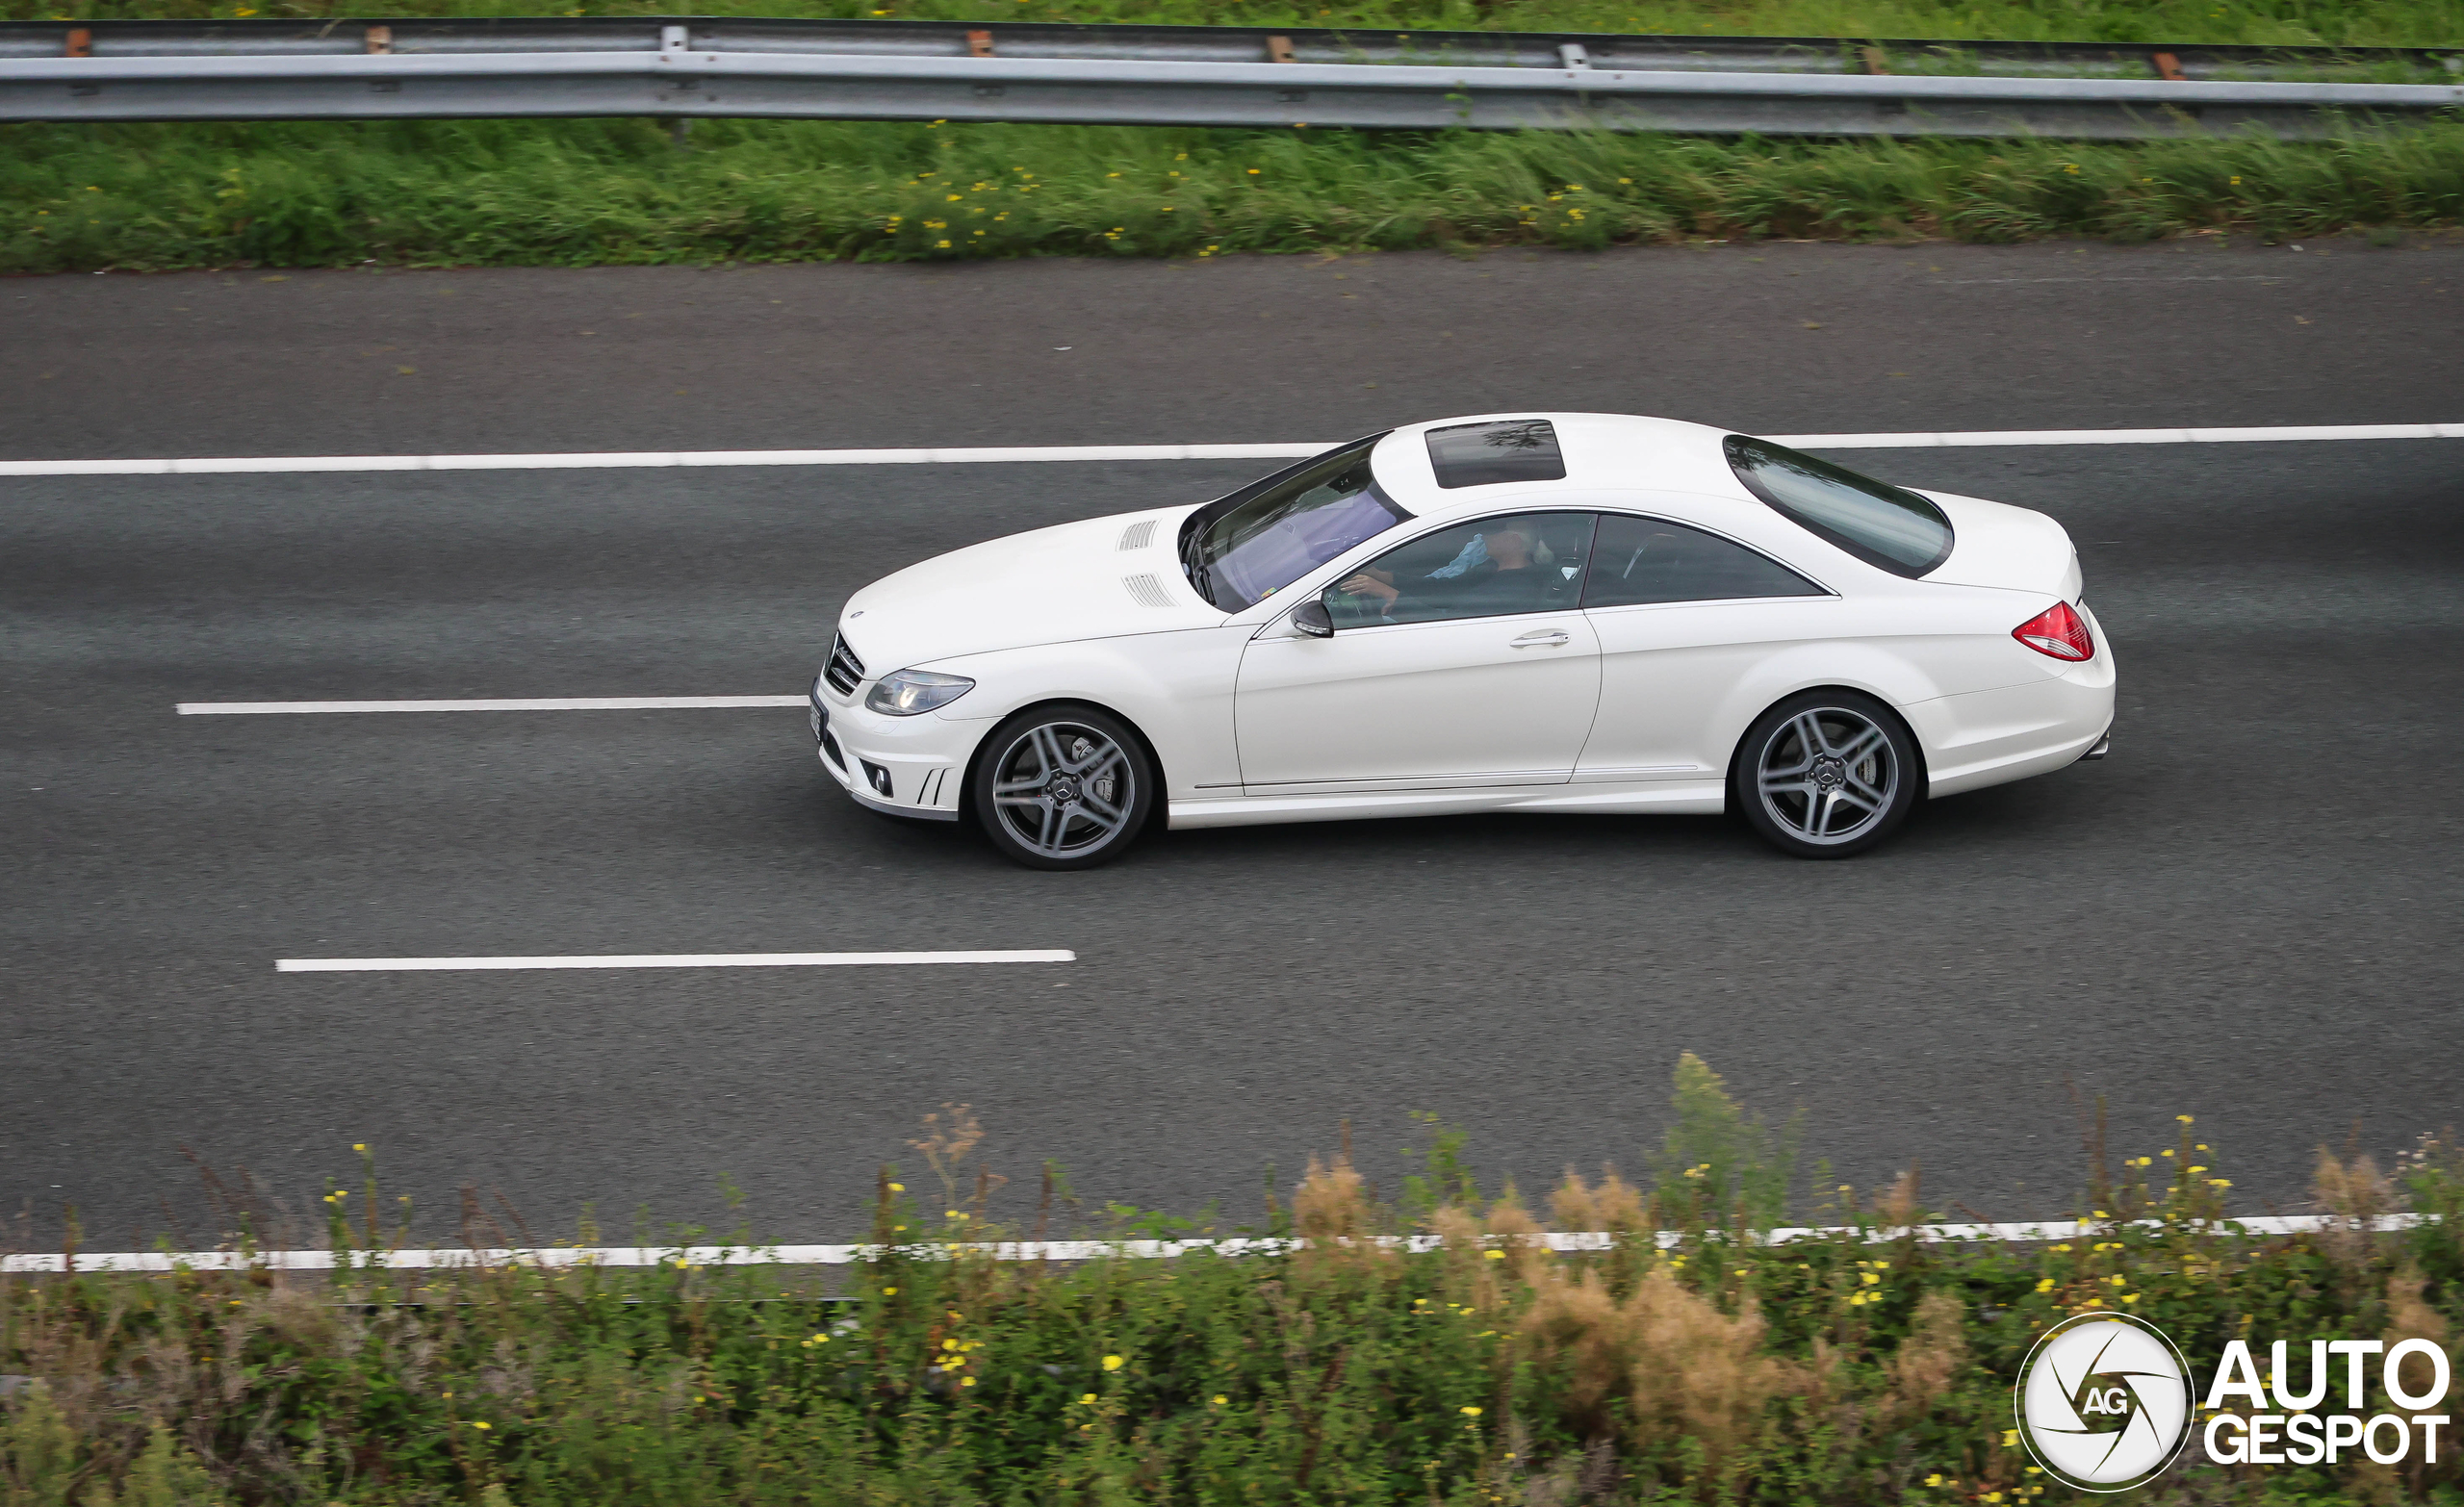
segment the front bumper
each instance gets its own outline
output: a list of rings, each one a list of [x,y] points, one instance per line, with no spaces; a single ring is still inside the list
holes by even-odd
[[[819,764],[860,804],[886,814],[912,819],[957,821],[965,762],[984,725],[946,720],[931,713],[910,718],[890,718],[864,710],[856,697],[840,703],[817,678],[809,694],[809,723]]]

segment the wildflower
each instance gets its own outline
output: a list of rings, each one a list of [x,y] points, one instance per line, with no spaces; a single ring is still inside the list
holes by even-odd
[[[1227,1404],[1228,1400],[1226,1395],[1218,1393],[1211,1398],[1212,1405],[1220,1406]]]
[[[1924,1485],[1931,1489],[1941,1485],[1943,1478],[1938,1473],[1930,1474],[1925,1478]]]
[[[1097,1394],[1091,1392],[1082,1394],[1079,1400],[1081,1405],[1093,1405],[1097,1400]]]
[[[896,1182],[892,1182],[887,1185],[889,1190],[895,1192],[902,1192],[906,1190],[904,1185]]]
[[[2054,1289],[2055,1284],[2052,1278],[2042,1278],[2037,1285],[2035,1290],[2040,1293],[2049,1292]]]
[[[2018,1432],[2015,1428],[2002,1431],[2003,1445],[2007,1448],[2016,1447],[2018,1443]]]
[[[973,1387],[976,1383],[976,1379],[972,1376],[962,1377],[960,1384],[962,1387]]]
[[[2220,1188],[2225,1188],[2233,1186],[2230,1180],[2222,1179],[2209,1179],[2209,1186]]]
[[[1504,1260],[1504,1252],[1495,1249],[1484,1252],[1485,1258],[1491,1260]]]
[[[1476,1406],[1465,1406],[1459,1410],[1463,1416],[1470,1418],[1476,1418],[1481,1416],[1483,1410]]]
[[[1124,1364],[1123,1358],[1114,1354],[1108,1354],[1102,1358],[1102,1368],[1108,1372],[1118,1370]]]
[[[1249,175],[1259,175],[1261,170],[1253,167],[1246,170]]]
[[[953,243],[946,239],[942,239],[937,243],[937,248],[949,248]]]
[[[2194,1123],[2194,1117],[2187,1114],[2182,1114],[2175,1116],[2178,1122],[2186,1125]]]
[[[489,1422],[482,1420],[472,1420],[471,1426],[476,1429],[484,1431],[490,1430],[492,1426]]]
[[[353,1143],[352,1149],[356,1152],[364,1152],[368,1149],[366,1143]]]
[[[899,1290],[894,1287],[886,1287],[882,1290],[885,1295],[895,1295]]]

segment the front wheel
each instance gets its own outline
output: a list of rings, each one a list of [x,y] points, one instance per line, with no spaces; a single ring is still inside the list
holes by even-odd
[[[1141,741],[1116,718],[1091,706],[1066,704],[1027,710],[1004,722],[988,736],[970,783],[970,804],[983,830],[1002,855],[1029,867],[1061,870],[1091,868],[1111,860],[1129,846],[1152,812],[1157,781]]]
[[[1917,796],[1922,768],[1912,742],[1902,722],[1878,701],[1852,691],[1804,693],[1776,704],[1752,726],[1741,745],[1732,779],[1734,803],[1758,833],[1784,852],[1803,857],[1845,857],[1875,846],[1905,819]]]

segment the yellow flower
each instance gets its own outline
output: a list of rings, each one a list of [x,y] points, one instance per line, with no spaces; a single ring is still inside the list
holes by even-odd
[[[2018,1431],[2015,1429],[2004,1430],[2002,1435],[2004,1447],[2016,1447],[2018,1443]]]
[[[887,1185],[889,1190],[896,1192],[902,1192],[906,1190],[904,1185],[896,1182],[892,1182]]]
[[[364,1152],[368,1149],[365,1143],[354,1143],[352,1149],[356,1152]]]
[[[1227,1395],[1221,1394],[1215,1394],[1211,1400],[1212,1404],[1219,1406],[1225,1405],[1228,1401]]]
[[[1939,1487],[1943,1479],[1938,1472],[1925,1478],[1924,1485],[1930,1488]]]
[[[1097,1400],[1097,1394],[1091,1392],[1082,1394],[1079,1400],[1081,1405],[1093,1405]]]
[[[1102,1367],[1108,1372],[1118,1370],[1124,1364],[1123,1358],[1115,1354],[1108,1354],[1102,1358]]]
[[[473,1420],[471,1426],[476,1429],[485,1431],[491,1429],[492,1425],[488,1422],[481,1420]]]
[[[976,1379],[971,1376],[962,1378],[960,1385],[962,1387],[970,1387],[976,1384]]]
[[[1465,1406],[1459,1410],[1464,1417],[1476,1418],[1482,1415],[1482,1409],[1476,1406]]]
[[[882,1291],[886,1295],[895,1295],[899,1290],[895,1287],[885,1287]]]
[[[1491,1260],[1504,1260],[1504,1252],[1495,1249],[1484,1252],[1485,1258]]]
[[[2050,1278],[2043,1278],[2037,1284],[2036,1290],[2040,1293],[2048,1292],[2054,1289],[2056,1283]]]

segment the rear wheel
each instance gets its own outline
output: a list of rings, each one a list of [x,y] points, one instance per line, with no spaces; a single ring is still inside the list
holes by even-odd
[[[971,781],[969,804],[994,847],[1017,863],[1041,869],[1085,869],[1109,861],[1128,847],[1152,812],[1157,781],[1142,745],[1123,723],[1093,706],[1065,704],[1032,709],[1005,722],[988,737]]]
[[[1774,706],[1751,727],[1741,746],[1732,776],[1734,804],[1757,832],[1782,851],[1800,856],[1824,858],[1851,856],[1879,843],[1905,819],[1918,793],[1921,767],[1913,743],[1900,720],[1875,699],[1849,691],[1822,691],[1795,696]]]

